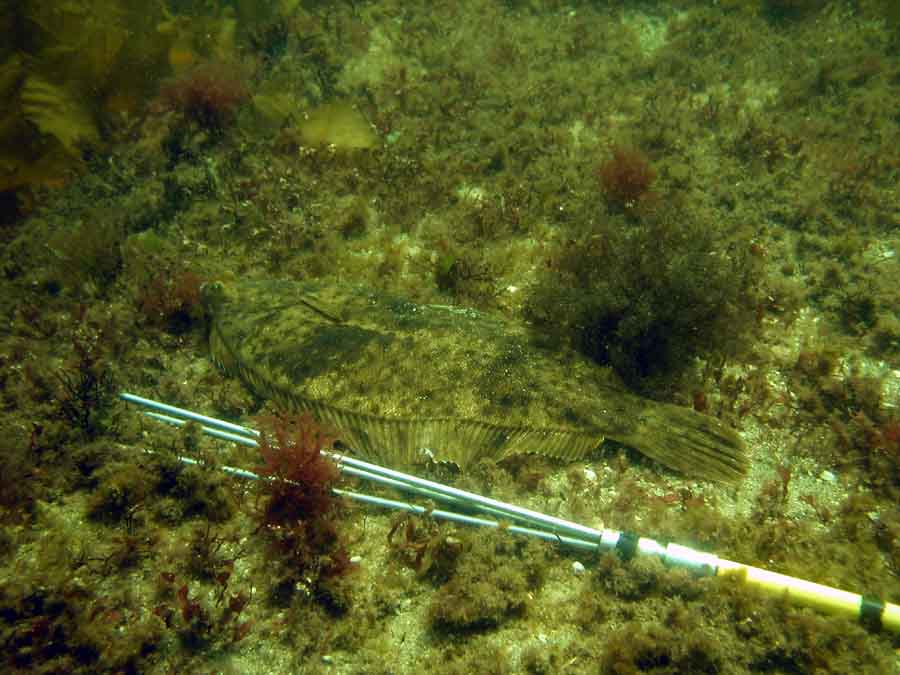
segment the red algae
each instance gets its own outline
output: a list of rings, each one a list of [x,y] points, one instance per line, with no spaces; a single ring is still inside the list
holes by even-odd
[[[178,77],[163,84],[160,91],[160,98],[164,108],[181,112],[185,117],[210,130],[221,130],[230,124],[238,107],[249,98],[249,93],[245,76],[240,66],[221,62],[208,62],[199,65]]]

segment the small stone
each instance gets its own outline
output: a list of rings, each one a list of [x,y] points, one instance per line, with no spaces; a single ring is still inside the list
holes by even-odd
[[[835,474],[829,470],[823,470],[820,475],[820,479],[826,482],[832,483],[836,482],[837,478]]]
[[[582,575],[585,571],[585,567],[580,561],[575,561],[572,565],[573,573],[577,576]]]

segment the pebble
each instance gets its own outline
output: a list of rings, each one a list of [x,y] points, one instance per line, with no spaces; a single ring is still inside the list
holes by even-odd
[[[572,568],[574,575],[578,576],[582,575],[585,571],[585,567],[580,561],[576,561],[572,563]]]

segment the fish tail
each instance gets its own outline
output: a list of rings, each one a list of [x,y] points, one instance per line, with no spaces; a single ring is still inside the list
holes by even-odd
[[[720,420],[683,407],[660,403],[646,406],[640,413],[637,426],[627,436],[613,438],[670,468],[691,476],[731,484],[739,483],[747,473],[749,465],[745,447],[739,435]]]

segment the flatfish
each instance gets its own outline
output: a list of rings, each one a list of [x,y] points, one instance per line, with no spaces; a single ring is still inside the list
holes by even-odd
[[[693,477],[736,483],[747,471],[747,460],[739,435],[718,420],[688,409],[643,398],[623,389],[611,372],[573,351],[550,346],[527,325],[500,316],[454,306],[415,303],[365,287],[327,283],[267,280],[206,284],[203,298],[210,320],[210,349],[213,360],[227,373],[239,377],[254,394],[288,410],[308,411],[321,423],[335,430],[342,443],[364,458],[397,468],[409,467],[431,458],[465,467],[482,460],[497,461],[521,453],[534,453],[564,460],[578,460],[599,447],[606,438],[626,445],[670,468]]]

